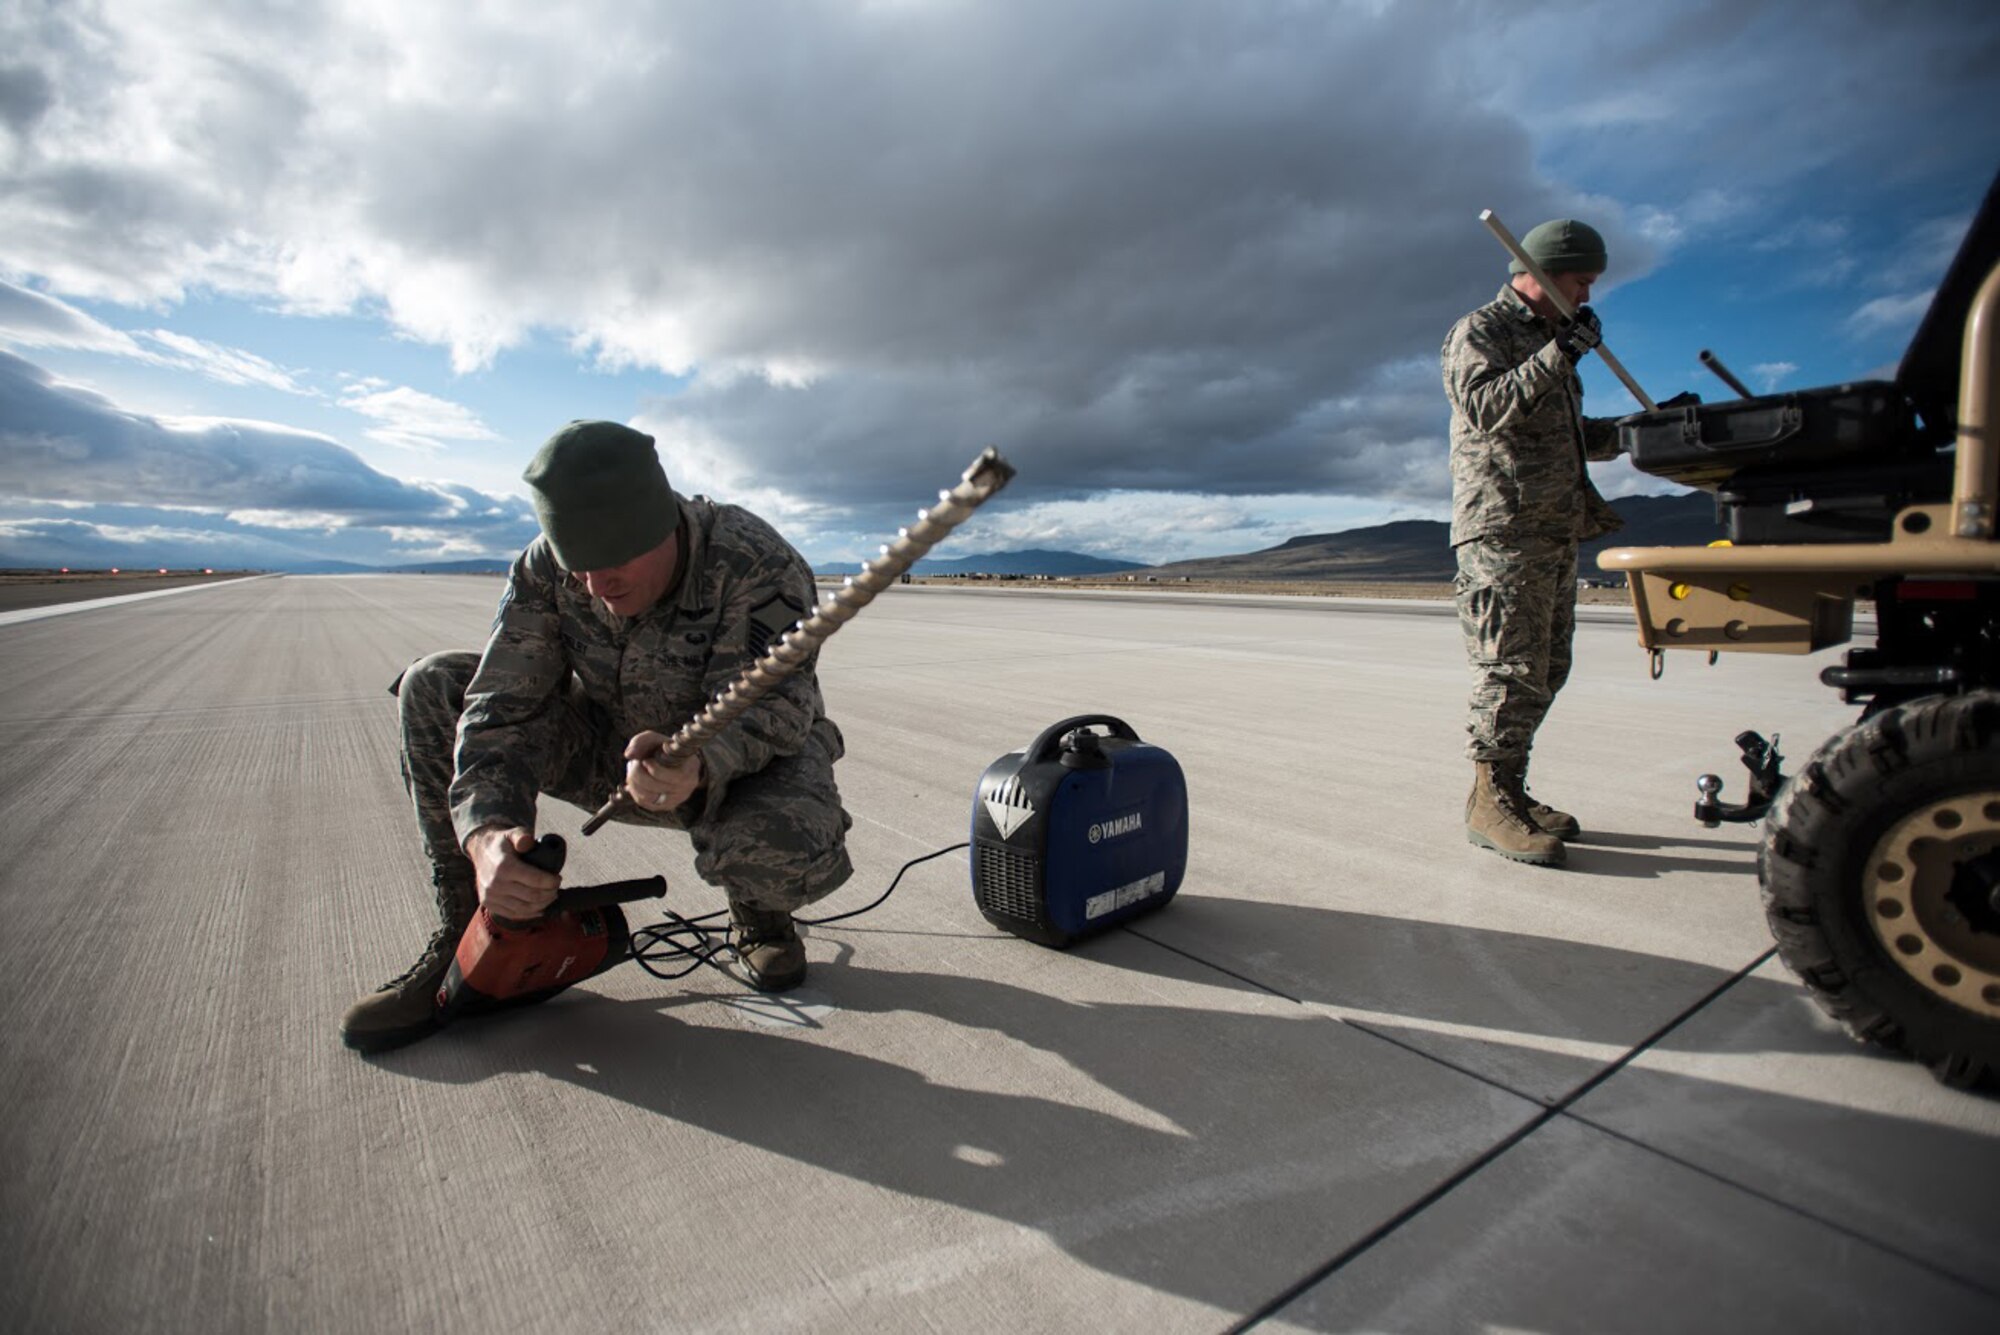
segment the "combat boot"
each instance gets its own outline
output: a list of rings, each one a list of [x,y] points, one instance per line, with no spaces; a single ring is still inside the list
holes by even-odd
[[[1522,790],[1527,802],[1528,814],[1537,826],[1565,842],[1580,836],[1580,824],[1574,816],[1537,801],[1527,791],[1525,765],[1521,769]]]
[[[1561,839],[1538,826],[1528,813],[1528,803],[1518,771],[1503,763],[1475,762],[1475,781],[1466,806],[1466,827],[1468,842],[1500,853],[1503,857],[1536,865],[1561,866],[1567,854]]]
[[[752,987],[763,993],[783,992],[799,985],[805,979],[807,964],[803,944],[789,911],[763,909],[731,902],[730,913],[734,926],[733,945],[741,967]]]
[[[437,869],[433,874],[442,923],[414,964],[372,993],[357,1000],[348,1009],[341,1023],[341,1038],[348,1048],[364,1053],[383,1052],[418,1041],[442,1027],[437,1012],[437,996],[453,960],[456,947],[477,904],[470,867]]]

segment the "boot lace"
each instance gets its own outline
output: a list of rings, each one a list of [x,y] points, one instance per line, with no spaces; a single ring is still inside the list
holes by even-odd
[[[1496,765],[1493,769],[1496,804],[1503,813],[1533,828],[1532,799],[1528,796],[1525,786],[1524,776],[1515,771]]]
[[[442,926],[435,931],[426,947],[413,964],[395,978],[381,986],[378,991],[394,991],[435,968],[442,958],[447,958],[455,948],[458,930]]]

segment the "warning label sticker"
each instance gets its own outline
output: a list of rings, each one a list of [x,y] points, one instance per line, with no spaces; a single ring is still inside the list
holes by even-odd
[[[982,798],[987,812],[1002,841],[1008,840],[1015,831],[1036,813],[1017,776],[1007,776]]]
[[[1162,871],[1090,897],[1085,902],[1085,919],[1091,920],[1164,892],[1166,874]]]

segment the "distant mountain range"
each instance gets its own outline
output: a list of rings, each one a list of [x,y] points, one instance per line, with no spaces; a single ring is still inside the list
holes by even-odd
[[[1146,569],[1142,562],[1102,558],[1070,552],[1031,549],[950,559],[923,558],[912,567],[912,573],[919,576],[988,575],[1076,576],[1110,574]],[[859,563],[821,563],[815,565],[815,573],[822,575],[851,575],[859,573],[862,567]]]
[[[1297,536],[1275,547],[1251,553],[1196,559],[1152,566],[1067,552],[1040,550],[991,553],[948,560],[922,559],[912,570],[921,577],[960,575],[1082,577],[1127,573],[1170,579],[1256,581],[1449,582],[1457,572],[1446,521],[1404,520],[1334,533]],[[1696,492],[1681,495],[1623,498],[1611,504],[1627,523],[1616,534],[1583,545],[1578,570],[1596,574],[1595,553],[1611,546],[1703,545],[1723,536],[1710,494]],[[862,568],[854,563],[823,563],[815,567],[820,575],[853,575]]]
[[[1175,562],[1145,570],[1147,575],[1173,579],[1264,581],[1446,582],[1456,575],[1455,557],[1449,543],[1449,523],[1432,520],[1407,520],[1333,533],[1296,537],[1276,547],[1247,554]],[[1725,535],[1715,519],[1713,496],[1697,492],[1674,496],[1628,497],[1611,503],[1627,523],[1617,533],[1585,544],[1580,554],[1579,573],[1596,574],[1595,553],[1612,546],[1704,545]]]

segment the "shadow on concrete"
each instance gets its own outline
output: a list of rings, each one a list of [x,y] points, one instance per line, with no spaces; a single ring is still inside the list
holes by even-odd
[[[1155,916],[1135,921],[1132,933],[1213,965],[1217,978],[1234,977],[1238,986],[1267,989],[1295,999],[1387,1020],[1461,1027],[1493,1035],[1564,1040],[1597,1045],[1629,1046],[1731,978],[1734,972],[1703,963],[1544,936],[1305,906],[1185,894]],[[1735,986],[1751,994],[1788,995],[1782,984],[1747,977]],[[1098,949],[1095,941],[1075,947],[1080,954]]]
[[[1745,894],[1755,894],[1756,844],[1716,838],[1675,837],[1588,830],[1568,844],[1567,872],[1574,874],[1629,878],[1656,878],[1675,872],[1713,873],[1739,867],[1752,877]],[[1700,856],[1702,851],[1725,856]]]
[[[1853,1331],[1991,1332],[2000,1318],[2000,1294],[1985,1245],[1998,1221],[1989,1183],[1995,1166],[1995,1143],[1960,1131],[1760,1092],[1739,1108],[1788,1131],[1788,1144],[1746,1143],[1770,1159],[1737,1178],[1652,1154],[1630,1139],[1602,1137],[1581,1122],[1560,1118],[1512,1147],[1432,1208],[1324,1278],[1274,1315],[1277,1329],[1317,1332],[1392,1331],[1663,1335],[1691,1331]],[[1875,1172],[1843,1160],[1815,1177],[1803,1177],[1842,1145],[1813,1139],[1837,1121],[1852,1147],[1886,1146],[1898,1157]],[[1687,1100],[1705,1083],[1661,1076],[1659,1092]],[[1925,1188],[1948,1181],[1962,1164],[1966,1175],[1947,1195],[1926,1197]]]
[[[1630,836],[1588,834],[1568,844],[1566,873],[1576,875],[1652,879],[1678,872],[1714,873],[1739,865],[1754,873],[1755,851],[1713,841],[1662,841]],[[1691,848],[1728,849],[1741,857],[1716,857],[1652,851]]]
[[[940,1071],[965,1080],[967,1044],[1011,1042],[1063,1059],[1011,1053],[991,1063],[1017,1085],[1042,1073],[1060,1097],[964,1088],[891,1060],[841,1049],[819,1032],[683,1023],[672,1011],[735,997],[689,994],[632,1001],[575,991],[544,1007],[462,1025],[421,1045],[377,1059],[381,1067],[421,1079],[463,1084],[524,1069],[850,1179],[1025,1226],[1092,1268],[1236,1313],[1249,1312],[1533,1116],[1531,1105],[1405,1057],[1357,1061],[1358,1042],[1331,1021],[1271,999],[1268,1009],[1224,1011],[1133,1002],[1078,1003],[988,979],[815,964],[813,987],[853,1014],[905,1012],[935,1019]],[[1162,956],[1162,973],[1177,966],[1173,956],[1127,941],[1127,953]],[[1018,1270],[1022,1257],[995,1256],[991,1264]],[[1204,972],[1179,960],[1183,978]]]
[[[1571,843],[1571,847],[1602,847],[1632,850],[1679,849],[1705,849],[1742,854],[1754,869],[1756,844],[1752,842],[1712,838],[1672,837],[1606,831],[1602,832],[1587,830]]]
[[[1990,1119],[1988,1133],[1860,1108],[1837,1087],[1792,1094],[1632,1065],[1571,1110],[1576,1119],[1793,1206],[1818,1219],[1869,1238],[1919,1264],[2000,1299],[2000,1276],[1992,1264],[1991,1242],[2000,1232],[2000,1119]],[[1863,1086],[1883,1078],[1864,1067],[1840,1069],[1844,1085]],[[1971,1100],[1967,1108],[1993,1107],[1984,1094],[1939,1091],[1941,1098]],[[1842,1037],[1827,1035],[1844,1056],[1862,1054]],[[1867,1049],[1878,1060],[1908,1065],[1879,1049]],[[1663,1051],[1686,1050],[1670,1038]]]
[[[739,999],[711,989],[622,1001],[578,990],[544,1008],[466,1025],[380,1063],[415,1078],[465,1084],[524,1069],[843,1177],[1025,1226],[1092,1268],[1239,1314],[1256,1310],[1530,1118],[1532,1105],[1461,1081],[1409,1057],[1367,1059],[1324,1018],[1288,1008],[1216,1010],[1133,1001],[1077,1002],[981,977],[871,969],[840,961],[814,964],[813,988],[850,1014],[911,1014],[937,1020],[938,1072],[963,1072],[967,1044],[1017,1044],[1060,1060],[1056,1066],[1019,1053],[996,1059],[1016,1082],[1045,1068],[1056,1096],[964,1088],[889,1059],[840,1049],[809,1019],[790,1031],[681,1022],[673,1012]],[[1910,1236],[1911,1181],[1958,1183],[1940,1231],[1978,1224],[1966,1237],[1988,1236],[1995,1217],[1989,1194],[1971,1188],[2000,1172],[2000,1141],[1941,1126],[1648,1071],[1645,1104],[1710,1109],[1717,1130],[1779,1147],[1778,1162],[1730,1174],[1790,1207],[1903,1252]],[[1507,989],[1464,987],[1497,964],[1542,965],[1536,939],[1347,914],[1237,905],[1290,915],[1281,922],[1336,942],[1319,999],[1384,1009],[1417,1000],[1426,1014],[1477,1016]],[[1133,977],[1135,998],[1155,991],[1143,978],[1228,983],[1193,960],[1112,934],[1073,951]],[[1572,975],[1661,970],[1678,986],[1720,983],[1720,971],[1616,951],[1545,942]],[[1588,986],[1576,985],[1554,1011],[1572,1031],[1598,1033]],[[1966,1280],[1977,1247],[1927,1263]],[[1793,990],[1752,977],[1736,988],[1791,996]],[[1786,1185],[1801,1170],[1823,1179],[1801,1194]],[[1098,1087],[1079,1097],[1073,1070]],[[1457,989],[1422,987],[1451,975]],[[1578,1057],[1579,1076],[1602,1067]]]

